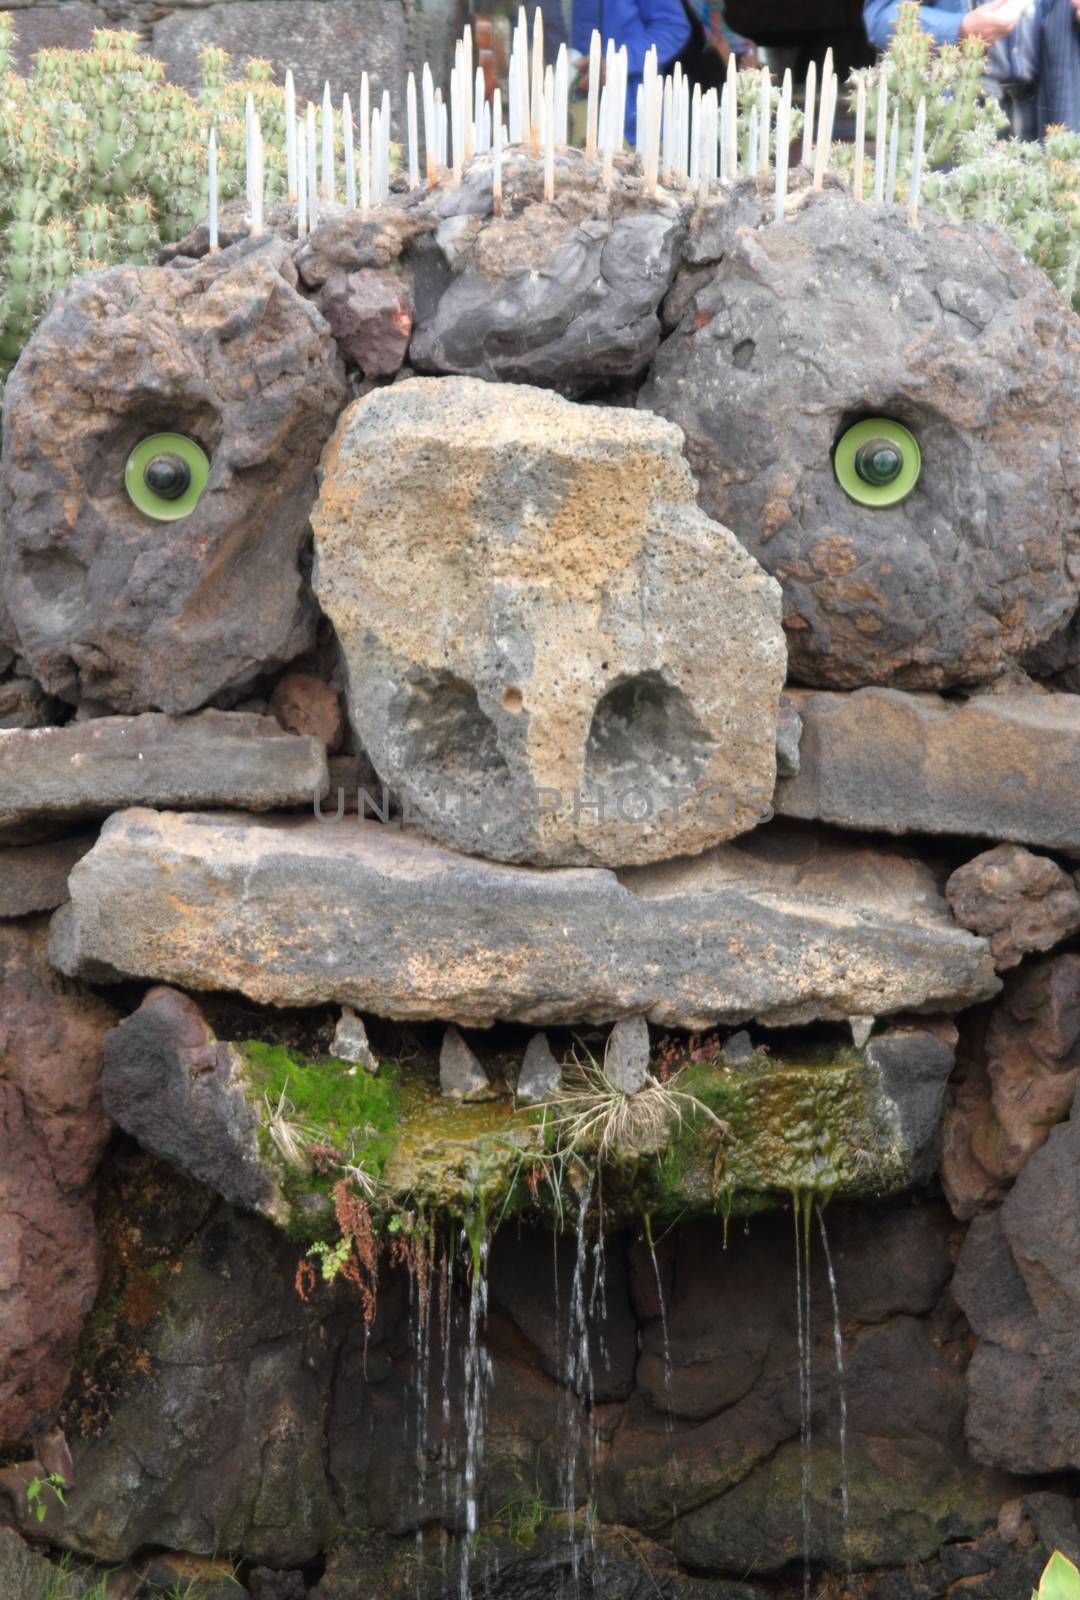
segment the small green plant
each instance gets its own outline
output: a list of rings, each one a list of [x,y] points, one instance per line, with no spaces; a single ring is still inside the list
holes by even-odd
[[[703,1116],[722,1138],[729,1132],[725,1123],[697,1097],[675,1087],[676,1078],[663,1083],[651,1077],[634,1093],[625,1093],[609,1081],[603,1066],[586,1050],[584,1058],[567,1071],[567,1088],[548,1108],[554,1113],[551,1124],[559,1149],[566,1154],[592,1154],[598,1162],[643,1154],[657,1154],[663,1147],[673,1127],[681,1126],[686,1113]]]
[[[66,1481],[62,1475],[52,1472],[43,1477],[34,1476],[26,1486],[26,1498],[28,1507],[39,1524],[44,1521],[48,1513],[50,1493],[55,1502],[62,1507],[66,1506],[64,1491],[66,1487]]]
[[[1065,1556],[1059,1551],[1054,1551],[1043,1573],[1037,1591],[1033,1591],[1032,1600],[1080,1600],[1080,1570]]]

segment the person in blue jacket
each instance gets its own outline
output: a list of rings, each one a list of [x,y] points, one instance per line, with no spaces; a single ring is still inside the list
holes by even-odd
[[[617,50],[626,45],[628,60],[628,83],[625,132],[627,140],[633,145],[636,126],[636,92],[643,79],[644,60],[648,50],[655,43],[660,73],[667,71],[691,40],[691,23],[682,0],[573,0],[572,44],[587,60],[593,28],[599,30],[605,51],[608,38],[613,39]]]
[[[1015,25],[1015,14],[1010,11],[1002,13],[1000,0],[993,0],[969,10],[968,0],[940,0],[935,4],[921,4],[919,16],[921,26],[940,44],[955,44],[964,36],[978,36],[989,46],[1006,36]],[[864,27],[870,43],[880,50],[886,50],[895,29],[900,0],[864,0],[863,11]]]

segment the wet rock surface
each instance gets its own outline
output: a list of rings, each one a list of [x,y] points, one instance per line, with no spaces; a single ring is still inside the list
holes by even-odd
[[[92,1181],[109,1133],[101,1102],[102,1040],[118,1016],[112,1006],[91,993],[61,980],[45,961],[45,923],[39,920],[18,925],[0,924],[0,1353],[0,1448],[12,1447],[48,1430],[56,1416],[83,1321],[92,1307],[98,1282],[98,1250],[92,1203]]]
[[[1075,779],[1080,766],[1080,697],[1062,694],[983,695],[958,703],[930,694],[909,694],[895,689],[867,688],[851,694],[788,692],[803,720],[799,774],[779,781],[773,803],[779,814],[892,833],[922,832],[1008,839],[1080,855],[1080,794]]]
[[[319,311],[296,292],[287,246],[269,238],[207,260],[185,272],[123,266],[88,276],[60,297],[37,331],[5,393],[0,499],[4,519],[0,584],[22,650],[45,689],[68,700],[93,699],[122,712],[194,710],[218,693],[286,662],[311,643],[314,611],[299,568],[319,453],[346,398],[340,359]],[[135,507],[124,487],[125,462],[140,441],[158,432],[193,436],[211,460],[209,480],[193,511],[178,521],[157,521]]]
[[[189,806],[221,805],[261,811],[283,806],[311,804],[329,785],[322,741],[285,734],[274,719],[246,713],[206,711],[184,719],[149,713],[134,717],[104,717],[59,728],[0,733],[0,840],[37,828],[100,817],[132,805]]]
[[[1043,274],[987,229],[955,228],[928,214],[914,233],[902,212],[825,195],[779,226],[736,234],[710,283],[698,292],[678,329],[663,345],[638,402],[681,425],[707,513],[726,523],[783,586],[792,676],[799,682],[842,689],[874,684],[934,688],[993,679],[1006,663],[1050,635],[1075,609],[1080,574],[1076,511],[1080,484],[1076,416],[1056,395],[1078,393],[1080,330]],[[832,448],[852,421],[876,414],[905,424],[919,440],[923,468],[915,492],[895,507],[868,509],[850,500],[834,477]]]
[[[113,817],[68,882],[73,900],[54,915],[50,956],[61,971],[102,981],[138,976],[194,989],[228,988],[277,1006],[343,1002],[383,1016],[440,1018],[483,1027],[496,1017],[538,1024],[645,1014],[653,1021],[687,1028],[750,1018],[781,1024],[910,1010],[942,1011],[986,998],[998,990],[987,944],[954,925],[928,868],[898,853],[841,845],[801,830],[771,829],[698,857],[615,874],[598,869],[531,870],[472,860],[377,822],[250,819],[131,810]],[[388,938],[388,906],[393,905],[393,936]]]
[[[428,379],[378,391],[349,408],[328,451],[317,511],[315,588],[343,646],[352,726],[383,780],[409,800],[427,831],[447,844],[491,858],[551,865],[632,863],[693,852],[752,827],[765,812],[774,783],[777,709],[785,662],[777,589],[728,532],[699,514],[676,430],[626,409],[580,407],[528,388]]]

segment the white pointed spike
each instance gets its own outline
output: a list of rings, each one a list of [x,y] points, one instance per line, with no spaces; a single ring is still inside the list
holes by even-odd
[[[483,131],[483,115],[486,102],[486,87],[482,67],[477,66],[474,73],[472,122],[473,132],[473,153],[478,154],[484,152]]]
[[[439,91],[437,100],[438,160],[441,167],[446,168],[448,164],[449,149],[448,136],[448,109],[441,97],[441,91]]]
[[[926,111],[925,97],[921,97],[917,108],[915,121],[911,179],[909,197],[909,223],[913,228],[918,226],[918,220],[922,175],[925,137]]]
[[[481,147],[486,152],[492,148],[492,109],[489,103],[484,102],[481,135]]]
[[[718,144],[717,158],[718,164],[716,176],[722,176],[726,168],[727,97],[728,92],[726,82],[719,94],[718,105],[718,128],[717,132]]]
[[[389,90],[384,90],[381,99],[380,125],[381,139],[379,150],[380,189],[379,198],[380,203],[385,201],[389,194],[389,152],[391,125],[391,107]]]
[[[553,70],[550,66],[546,68],[544,82],[544,199],[548,202],[554,201],[555,103]]]
[[[700,84],[695,84],[691,104],[690,127],[689,181],[693,187],[698,183],[700,174],[701,140],[702,136],[701,117],[702,96]]]
[[[672,77],[669,75],[664,78],[662,97],[662,171],[665,183],[669,181],[672,175],[674,156],[673,105],[674,101]]]
[[[355,209],[357,196],[356,187],[354,132],[350,98],[346,92],[342,99],[341,115],[342,119],[344,173],[345,179],[345,204],[350,209]]]
[[[515,44],[511,52],[508,70],[507,94],[508,100],[509,137],[511,143],[520,142],[521,135],[520,126],[520,90],[519,86],[520,56]]]
[[[288,203],[295,206],[298,197],[297,178],[297,154],[295,89],[293,75],[291,69],[286,71],[285,82],[285,123]]]
[[[381,120],[381,109],[375,108],[371,115],[371,152],[372,174],[371,182],[372,204],[377,207],[382,201],[381,184],[381,151],[382,143]]]
[[[864,195],[866,116],[867,107],[865,81],[860,78],[857,88],[853,184],[853,197],[856,202],[862,202]]]
[[[363,72],[361,76],[359,111],[360,149],[360,206],[362,213],[367,213],[370,209],[372,201],[372,157],[370,133],[371,126],[370,115],[370,85],[367,72]]]
[[[645,127],[644,129],[645,112],[643,84],[637,84],[636,91],[635,138],[635,155],[639,157],[643,156]]]
[[[554,76],[555,110],[556,126],[556,142],[561,147],[566,147],[568,143],[569,111],[569,65],[566,44],[562,43],[557,54]]]
[[[875,172],[874,197],[877,204],[884,203],[887,160],[888,130],[887,112],[888,100],[888,75],[887,62],[883,58],[878,75],[878,92],[875,137]]]
[[[296,129],[297,141],[297,238],[302,239],[308,234],[308,201],[306,140],[303,122],[298,120]]]
[[[724,133],[726,160],[724,176],[733,182],[737,176],[738,166],[738,90],[736,58],[733,51],[728,60],[726,91],[726,119]]]
[[[785,84],[777,112],[776,137],[774,207],[774,221],[778,223],[784,220],[786,209],[790,136],[791,92],[790,73],[785,75]]]
[[[759,119],[758,123],[759,141],[759,156],[757,170],[762,176],[767,176],[770,169],[771,95],[771,79],[768,67],[762,67],[759,95]]]
[[[615,106],[617,150],[621,153],[623,148],[625,131],[628,88],[628,48],[624,44],[617,53],[618,69],[618,89]]]
[[[451,70],[449,100],[452,178],[455,185],[461,180],[464,139],[462,104],[463,96],[461,81],[461,66],[456,66]],[[459,62],[461,59],[461,52],[459,44]]]
[[[886,190],[885,199],[887,204],[894,204],[897,173],[899,137],[899,112],[894,112],[889,145]]]
[[[531,140],[532,128],[531,91],[531,78],[527,23],[525,19],[524,7],[520,7],[519,14],[520,38],[521,42],[519,79],[520,109],[520,140],[524,144]]]
[[[254,111],[252,94],[246,96],[245,115],[244,143],[245,163],[245,202],[247,211],[250,216],[252,201],[253,133]]]
[[[495,215],[502,215],[502,163],[503,139],[501,90],[496,86],[493,97],[493,211]]]
[[[822,81],[817,144],[815,154],[813,186],[815,190],[822,190],[831,150],[832,138],[837,89],[836,75],[834,74]]]
[[[808,167],[812,164],[815,140],[816,63],[811,61],[807,71],[804,100],[804,121],[802,141],[801,164]]]
[[[417,188],[420,182],[419,165],[418,114],[416,85],[414,73],[410,71],[407,78],[406,97],[408,154],[408,173],[410,190]]]
[[[543,17],[539,5],[534,12],[532,63],[530,149],[534,156],[540,156],[542,145],[542,120],[544,109]]]
[[[678,132],[677,173],[683,180],[687,179],[689,174],[691,110],[691,88],[689,79],[684,77],[681,88],[678,122]]]
[[[748,131],[747,160],[746,172],[748,176],[753,176],[757,173],[759,154],[758,144],[759,138],[759,117],[758,104],[751,105]]]
[[[462,75],[463,100],[462,104],[463,120],[463,145],[462,149],[463,165],[471,160],[475,150],[475,138],[471,95],[474,78],[474,41],[471,25],[467,22],[462,37],[463,68]]]
[[[333,110],[329,83],[325,82],[322,104],[321,133],[322,137],[321,196],[327,203],[334,203],[334,135]]]
[[[318,222],[318,180],[315,106],[309,101],[306,108],[306,123],[305,130],[308,203],[308,232],[314,231]]]
[[[587,159],[595,159],[597,154],[598,136],[598,114],[600,90],[601,38],[599,31],[594,29],[591,34],[589,54],[585,154]]]
[[[437,156],[437,135],[433,78],[429,65],[425,63],[422,75],[422,103],[424,130],[425,164],[426,183],[430,188],[436,182],[438,165]],[[361,137],[363,142],[363,110],[361,110]]]
[[[252,196],[250,230],[251,236],[260,236],[264,231],[265,161],[264,146],[260,122],[256,116],[253,123],[252,138]]]
[[[216,131],[212,128],[209,135],[208,152],[208,249],[210,253],[217,252],[219,244],[218,192],[218,169]]]

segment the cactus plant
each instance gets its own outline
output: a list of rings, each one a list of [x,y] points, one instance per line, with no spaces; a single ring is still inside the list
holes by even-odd
[[[112,262],[152,262],[162,243],[180,238],[205,216],[208,184],[206,146],[210,125],[218,127],[220,200],[236,198],[244,188],[244,114],[249,94],[263,125],[266,150],[266,202],[285,197],[284,96],[267,62],[251,61],[244,78],[230,79],[226,54],[210,49],[202,57],[202,88],[197,98],[166,82],[162,63],[138,51],[135,33],[98,30],[88,51],[42,50],[25,79],[8,70],[13,33],[10,13],[0,12],[0,107],[6,134],[0,145],[0,382],[6,375],[54,294],[74,275]]]

